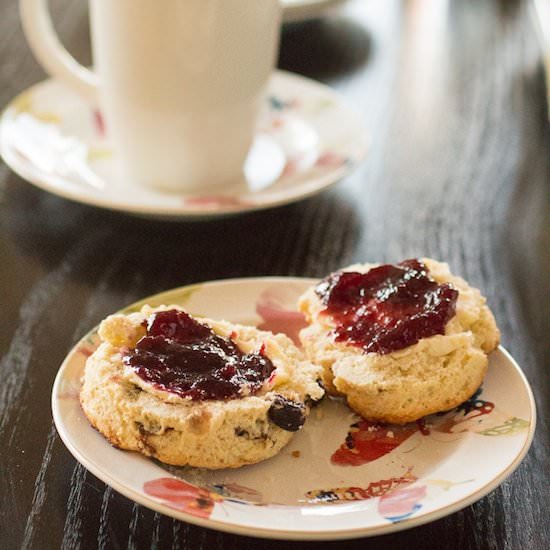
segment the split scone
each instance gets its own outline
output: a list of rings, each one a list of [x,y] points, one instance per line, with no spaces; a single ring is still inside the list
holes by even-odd
[[[452,409],[472,396],[481,384],[488,366],[487,354],[497,347],[500,335],[493,316],[479,291],[471,287],[462,279],[451,274],[448,265],[429,259],[405,261],[395,265],[354,265],[332,274],[300,297],[298,307],[305,315],[310,325],[301,331],[300,338],[309,360],[323,367],[323,383],[330,393],[344,395],[352,409],[368,420],[401,424],[416,420],[426,415]]]
[[[116,447],[137,451],[169,464],[213,468],[232,468],[261,461],[275,455],[302,426],[312,403],[321,399],[325,391],[320,384],[321,369],[305,360],[302,354],[286,336],[226,322],[207,319],[195,319],[176,306],[153,309],[146,305],[139,313],[112,315],[101,323],[99,333],[102,343],[87,360],[80,397],[82,409],[92,425]]]

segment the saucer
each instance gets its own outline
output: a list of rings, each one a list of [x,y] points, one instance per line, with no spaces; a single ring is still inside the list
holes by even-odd
[[[315,81],[291,73],[276,71],[270,80],[265,106],[259,120],[256,136],[246,162],[244,180],[218,192],[199,195],[170,193],[138,186],[131,186],[116,177],[116,154],[105,135],[101,112],[58,80],[52,79],[41,82],[20,94],[7,106],[0,120],[0,152],[5,162],[24,179],[45,190],[71,200],[108,209],[154,218],[183,219],[207,218],[268,208],[299,200],[319,192],[338,181],[355,167],[366,155],[367,139],[358,117],[333,90]]]
[[[246,535],[282,539],[311,540],[345,539],[389,533],[421,525],[460,510],[491,492],[517,468],[529,449],[535,429],[536,413],[532,392],[517,362],[501,347],[489,355],[489,368],[482,388],[466,402],[451,411],[426,417],[424,421],[401,426],[383,425],[361,420],[341,399],[325,398],[311,413],[303,428],[277,456],[259,463],[235,469],[213,470],[173,467],[134,452],[116,449],[88,423],[78,400],[86,360],[100,343],[96,328],[82,338],[69,353],[58,372],[52,392],[53,416],[59,435],[73,456],[97,477],[128,498],[162,514],[208,528]],[[139,310],[146,303],[154,307],[163,304],[181,305],[192,314],[249,325],[274,332],[284,332],[295,341],[306,320],[295,310],[298,297],[316,280],[285,277],[268,277],[214,281],[166,291],[126,307],[123,314]]]
[[[283,0],[283,22],[286,23],[297,22],[317,18],[324,16],[326,12],[345,2],[347,0]]]

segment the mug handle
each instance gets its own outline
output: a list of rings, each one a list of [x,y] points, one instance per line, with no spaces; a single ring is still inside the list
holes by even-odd
[[[79,64],[67,51],[62,45],[54,30],[48,8],[47,0],[19,0],[20,15],[25,36],[36,59],[51,76],[59,78],[79,93],[95,103],[98,99],[98,86],[99,80],[97,74]]]

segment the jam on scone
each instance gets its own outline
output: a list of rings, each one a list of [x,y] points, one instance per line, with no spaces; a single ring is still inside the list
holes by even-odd
[[[421,339],[438,334],[444,334],[446,324],[455,314],[458,291],[447,283],[439,284],[431,278],[425,265],[417,259],[410,259],[396,265],[388,264],[375,267],[365,273],[343,271],[334,273],[317,285],[315,291],[325,307],[321,314],[330,314],[335,325],[334,330],[336,341],[343,342],[362,347],[365,351],[385,354],[405,348],[416,343]]]
[[[243,353],[231,338],[219,336],[208,326],[199,322],[183,311],[174,309],[153,313],[145,322],[147,333],[137,343],[134,349],[125,354],[124,359],[125,364],[133,368],[138,376],[158,389],[170,392],[194,400],[221,400],[232,399],[254,394],[261,389],[275,368],[270,359],[261,353]]]

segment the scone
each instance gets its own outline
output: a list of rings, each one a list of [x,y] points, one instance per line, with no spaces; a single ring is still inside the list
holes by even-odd
[[[258,462],[276,454],[302,426],[311,404],[321,399],[325,391],[320,384],[321,369],[305,360],[302,354],[286,336],[220,321],[193,318],[176,306],[153,309],[146,305],[139,313],[112,315],[101,323],[99,333],[102,343],[87,360],[80,397],[82,409],[92,425],[116,447],[137,451],[169,464],[213,468],[233,468]]]
[[[429,259],[406,261],[396,265],[354,265],[333,274],[314,287],[309,288],[300,298],[298,306],[310,324],[299,335],[309,360],[323,367],[323,380],[328,392],[345,396],[351,408],[368,420],[401,424],[413,421],[432,413],[450,410],[472,396],[481,384],[488,366],[487,354],[498,346],[499,334],[494,318],[479,291],[471,287],[462,279],[451,274],[448,265]]]

